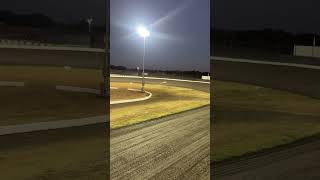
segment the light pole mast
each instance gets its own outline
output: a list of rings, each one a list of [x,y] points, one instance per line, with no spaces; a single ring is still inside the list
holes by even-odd
[[[149,35],[150,37],[150,33],[145,27],[141,26],[137,28],[137,32],[142,38],[143,36],[144,45],[143,49],[142,68],[142,81],[141,92],[144,92],[145,78],[145,72],[144,63],[145,59],[146,45],[146,39]]]
[[[144,64],[145,58],[146,44],[146,37],[143,37],[144,41],[144,45],[143,56],[143,62],[142,69],[143,67],[142,72],[142,86],[141,91],[144,92],[145,78],[145,69]]]
[[[102,65],[103,65],[102,70],[102,75],[101,92],[101,96],[107,99],[107,102],[109,106],[110,96],[109,87],[110,75],[110,71],[109,67],[110,61],[110,2],[111,1],[107,0],[107,9],[106,24],[105,41],[104,39],[105,47],[105,57],[104,57]],[[108,110],[110,109],[108,108],[107,108]]]
[[[103,60],[102,79],[103,77],[102,85],[101,89],[102,97],[105,98],[105,109],[107,117],[106,120],[106,126],[104,132],[105,135],[106,133],[106,137],[110,137],[110,109],[110,81],[110,67],[109,69],[110,63],[110,8],[110,0],[106,0],[106,9],[107,7],[106,14],[106,18],[105,22],[106,22],[105,28],[106,26],[105,35],[105,57]],[[110,138],[106,138],[106,147],[110,147]],[[110,148],[105,148],[107,149],[106,153],[106,157],[110,157]],[[106,161],[106,165],[110,167],[110,159]],[[110,173],[106,173],[106,179],[110,179]]]
[[[92,32],[91,27],[93,22],[93,18],[88,18],[87,21],[88,25],[89,39],[89,46],[92,47],[92,35],[91,30]]]
[[[315,35],[313,39],[312,53],[312,57],[314,57],[314,53],[315,55],[314,51],[316,43],[315,40]]]

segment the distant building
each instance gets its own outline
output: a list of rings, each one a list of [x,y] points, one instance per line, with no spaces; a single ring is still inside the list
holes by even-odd
[[[316,57],[320,58],[320,47],[316,46],[308,46],[296,45],[294,46],[293,55],[295,56],[299,56],[312,57]]]
[[[210,80],[210,76],[202,76],[202,78],[200,79],[205,80]]]

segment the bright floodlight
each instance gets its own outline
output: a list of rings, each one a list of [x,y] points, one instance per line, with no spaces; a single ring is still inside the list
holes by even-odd
[[[150,36],[150,32],[144,27],[143,26],[139,26],[137,29],[137,32],[140,36],[145,38],[146,37]]]

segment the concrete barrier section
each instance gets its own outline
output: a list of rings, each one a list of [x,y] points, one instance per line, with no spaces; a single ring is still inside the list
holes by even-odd
[[[250,84],[276,89],[284,90],[301,94],[313,97],[320,98],[320,85],[319,81],[320,73],[320,66],[310,67],[305,67],[306,65],[297,66],[284,63],[270,62],[262,61],[259,63],[255,60],[246,61],[240,60],[239,61],[213,57],[211,61],[211,67],[212,71],[215,75],[213,80],[220,80],[237,82]],[[214,85],[213,85],[211,90],[214,91]]]

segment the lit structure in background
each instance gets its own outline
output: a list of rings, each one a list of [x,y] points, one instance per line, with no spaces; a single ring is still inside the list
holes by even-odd
[[[92,47],[93,46],[92,37],[92,30],[93,18],[88,18],[86,21],[88,24],[89,39],[89,47]]]
[[[137,34],[142,37],[143,37],[144,42],[143,55],[142,71],[142,83],[141,92],[144,92],[145,78],[144,79],[145,74],[144,69],[145,53],[146,45],[146,38],[150,36],[150,33],[147,28],[143,26],[139,26],[138,28],[137,26]]]

